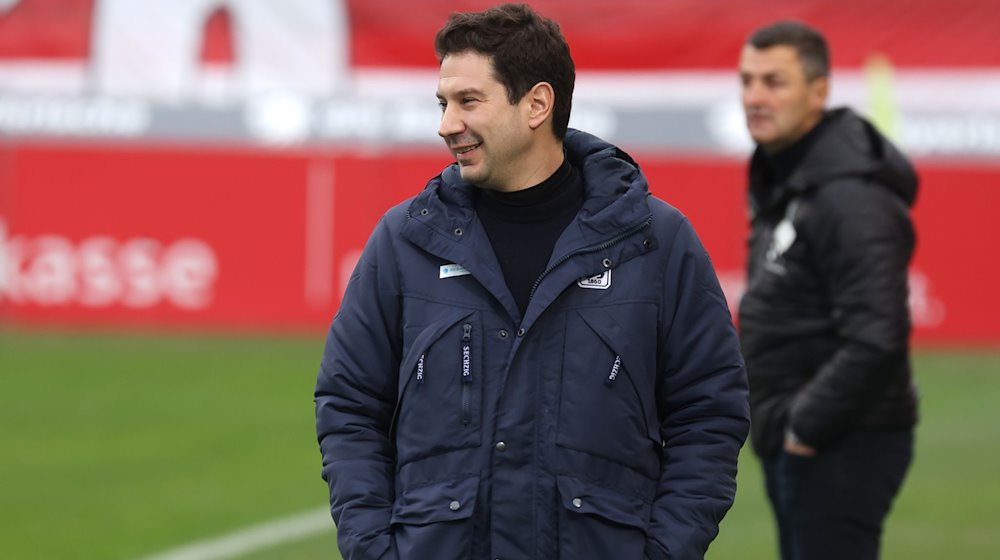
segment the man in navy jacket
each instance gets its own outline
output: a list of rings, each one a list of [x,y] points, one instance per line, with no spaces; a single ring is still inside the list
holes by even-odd
[[[317,430],[340,548],[345,559],[441,560],[466,559],[680,560],[702,558],[734,498],[737,457],[749,429],[746,375],[728,308],[708,257],[688,221],[677,210],[650,195],[645,177],[629,155],[594,136],[567,129],[575,74],[568,47],[556,24],[523,5],[507,4],[481,12],[453,14],[434,40],[441,63],[437,95],[443,112],[439,133],[456,160],[414,197],[387,211],[371,235],[330,329],[316,387]]]

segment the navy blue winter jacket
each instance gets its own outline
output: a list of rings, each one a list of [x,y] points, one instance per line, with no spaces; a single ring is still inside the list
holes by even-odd
[[[568,159],[582,173],[585,195],[583,207],[555,245],[548,269],[539,277],[523,318],[519,312],[474,209],[475,187],[462,181],[455,164],[430,181],[421,193],[387,212],[369,239],[330,328],[315,393],[318,435],[339,543],[345,559],[435,560],[468,559],[676,560],[702,558],[734,498],[737,457],[749,429],[746,375],[729,311],[708,257],[686,217],[649,193],[646,178],[626,153],[586,133],[570,131],[565,141]]]

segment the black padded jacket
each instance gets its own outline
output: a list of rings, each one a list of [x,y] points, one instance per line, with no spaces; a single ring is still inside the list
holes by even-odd
[[[916,243],[910,212],[917,190],[917,174],[904,156],[869,123],[848,109],[827,110],[821,123],[795,146],[790,159],[771,158],[759,146],[751,160],[749,172],[750,233],[747,289],[740,303],[739,329],[751,387],[752,441],[757,454],[767,454],[779,449],[788,428],[805,443],[821,450],[854,430],[911,430],[917,421],[917,392],[912,378],[909,353],[910,325],[908,305],[907,269]]]

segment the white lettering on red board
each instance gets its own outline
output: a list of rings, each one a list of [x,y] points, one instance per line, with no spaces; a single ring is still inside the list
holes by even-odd
[[[118,305],[134,309],[145,309],[164,303],[180,309],[193,311],[207,308],[213,302],[215,284],[219,271],[218,259],[210,245],[200,239],[186,238],[167,243],[144,237],[121,240],[102,235],[88,237],[77,243],[58,235],[42,235],[35,237],[9,234],[5,221],[0,218],[0,303],[101,308]]]

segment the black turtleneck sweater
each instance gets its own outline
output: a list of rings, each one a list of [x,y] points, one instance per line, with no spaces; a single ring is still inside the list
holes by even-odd
[[[489,238],[502,270],[506,284],[523,316],[535,282],[547,266],[556,241],[581,208],[583,200],[583,183],[579,174],[566,159],[553,175],[538,185],[514,192],[505,192],[483,189],[476,203],[477,214]]]

